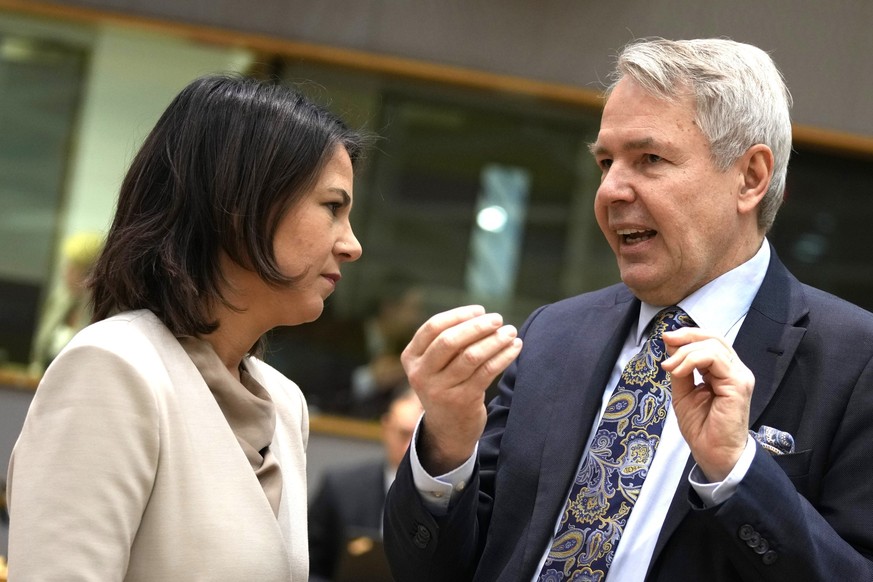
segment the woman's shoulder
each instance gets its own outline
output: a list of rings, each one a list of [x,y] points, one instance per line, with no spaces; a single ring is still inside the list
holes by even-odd
[[[100,321],[90,324],[77,333],[64,349],[68,350],[88,346],[107,349],[122,352],[142,349],[144,344],[178,343],[174,336],[158,317],[148,310],[135,310],[121,313]]]
[[[147,309],[138,310],[121,312],[105,319],[92,323],[81,330],[77,336],[81,340],[98,340],[102,337],[110,336],[117,336],[121,334],[128,335],[132,337],[138,335],[153,335],[157,333],[170,332],[155,314]]]
[[[166,359],[166,351],[182,350],[176,339],[166,326],[152,312],[145,310],[138,310],[121,313],[87,326],[76,334],[58,355],[56,360],[85,360],[102,362],[104,366],[116,362],[115,366],[124,365],[153,370],[157,367],[162,367],[161,362]]]
[[[159,321],[151,314],[131,312],[91,324],[82,330],[69,342],[48,367],[37,388],[36,396],[41,406],[56,407],[72,401],[77,407],[87,403],[104,408],[144,410],[154,407],[154,394],[159,388],[170,384],[164,357],[158,345],[161,333],[156,325]]]

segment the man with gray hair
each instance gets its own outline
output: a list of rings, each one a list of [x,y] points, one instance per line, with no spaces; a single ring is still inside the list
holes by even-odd
[[[404,367],[426,410],[388,498],[385,517],[386,547],[397,581],[700,581],[873,580],[873,468],[868,455],[873,438],[873,314],[795,280],[766,239],[782,201],[791,142],[790,96],[771,57],[758,48],[724,39],[677,41],[646,39],[630,43],[620,54],[592,152],[603,176],[594,201],[596,220],[616,256],[623,283],[538,308],[518,331],[480,306],[465,306],[436,315],[421,327],[403,354]],[[483,392],[502,371],[497,396],[485,407]]]

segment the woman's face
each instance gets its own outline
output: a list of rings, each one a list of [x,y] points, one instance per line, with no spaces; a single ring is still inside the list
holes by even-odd
[[[350,159],[345,149],[339,145],[313,185],[285,215],[279,223],[273,242],[277,264],[283,275],[300,278],[290,286],[274,286],[262,280],[255,272],[228,264],[232,273],[224,272],[234,291],[228,297],[232,304],[245,308],[246,316],[256,318],[259,326],[265,331],[278,326],[295,325],[315,320],[322,314],[325,300],[335,289],[341,278],[341,268],[344,263],[357,260],[363,251],[353,232],[349,220],[353,197],[353,171]]]

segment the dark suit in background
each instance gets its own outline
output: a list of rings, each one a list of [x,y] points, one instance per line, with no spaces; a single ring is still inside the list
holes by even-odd
[[[330,580],[334,577],[340,556],[345,552],[349,538],[366,535],[381,540],[382,516],[386,491],[386,467],[384,462],[376,460],[332,469],[325,472],[322,483],[309,508],[309,532],[310,576],[316,579]]]
[[[310,570],[312,579],[320,581],[341,579],[345,582],[386,582],[391,579],[382,544],[382,516],[388,483],[394,477],[397,467],[406,451],[422,411],[420,401],[414,392],[407,386],[405,390],[392,394],[392,400],[380,417],[381,439],[384,451],[383,460],[370,460],[346,466],[332,468],[326,471],[319,488],[310,505],[308,515]]]

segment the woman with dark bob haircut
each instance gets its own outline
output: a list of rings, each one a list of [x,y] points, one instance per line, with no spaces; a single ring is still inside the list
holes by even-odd
[[[307,403],[296,385],[255,357],[261,336],[271,328],[316,320],[340,280],[342,264],[359,259],[362,250],[350,227],[354,167],[361,154],[363,137],[290,87],[233,76],[209,76],[192,82],[174,99],[143,144],[123,181],[114,220],[90,282],[96,321],[80,332],[53,362],[40,383],[10,463],[8,497],[10,511],[9,580],[111,580],[306,581],[308,574],[305,462],[308,428]]]

